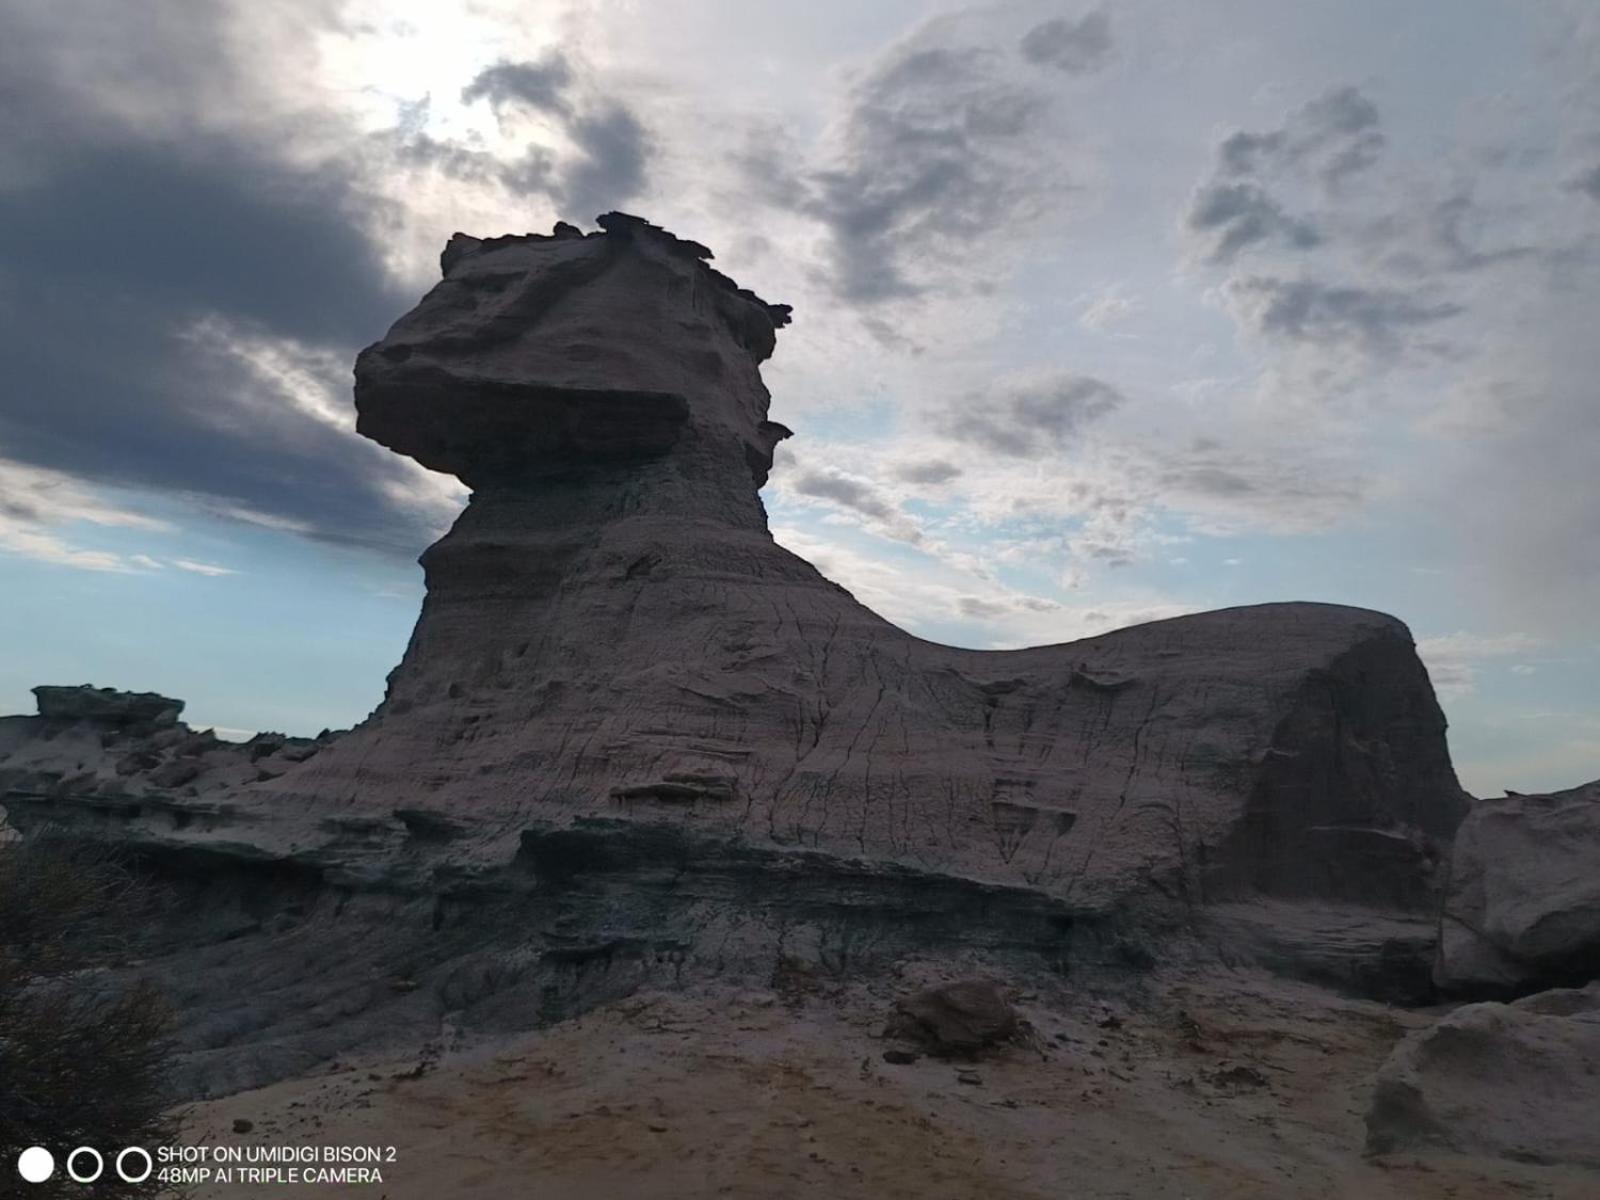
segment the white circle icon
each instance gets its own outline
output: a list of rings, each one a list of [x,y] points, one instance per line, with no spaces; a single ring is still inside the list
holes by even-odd
[[[23,1151],[19,1157],[17,1167],[19,1174],[28,1183],[43,1183],[54,1174],[55,1164],[53,1156],[48,1149],[41,1146],[33,1146]]]
[[[117,1173],[124,1182],[131,1183],[140,1183],[148,1179],[153,1170],[153,1161],[150,1154],[144,1149],[137,1147],[129,1147],[122,1150],[117,1156],[115,1163]],[[144,1158],[144,1169],[142,1174],[132,1175],[125,1166],[125,1160],[134,1155]]]
[[[75,1182],[86,1184],[96,1182],[104,1172],[104,1160],[100,1153],[92,1147],[82,1146],[73,1150],[67,1157],[66,1168],[69,1177]],[[93,1173],[80,1173],[75,1164],[81,1156],[90,1156],[94,1161]]]

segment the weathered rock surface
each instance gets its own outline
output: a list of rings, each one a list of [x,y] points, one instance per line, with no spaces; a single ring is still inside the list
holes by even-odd
[[[1489,1002],[1463,1006],[1430,1028],[1410,1035],[1397,1047],[1380,1071],[1368,1119],[1368,1153],[1441,1150],[1527,1162],[1600,1167],[1600,1139],[1596,1125],[1596,1102],[1600,1095],[1600,982],[1581,989],[1547,991],[1509,1004]]]
[[[1014,1039],[1022,1028],[1018,1014],[998,981],[976,977],[928,988],[898,1001],[886,1034],[914,1040],[933,1053],[947,1057],[969,1056]]]
[[[743,459],[759,487],[771,465],[773,446],[789,431],[767,420],[768,396],[757,369],[775,347],[775,330],[788,322],[788,306],[769,305],[704,264],[711,252],[623,213],[600,217],[604,233],[583,237],[569,226],[553,235],[475,239],[457,233],[442,256],[444,280],[356,362],[358,431],[433,468],[456,475],[475,489],[569,480],[600,467],[635,465],[670,454],[689,469],[704,468],[689,485],[710,499],[724,481],[732,494],[754,496],[747,479],[720,479],[729,461]]]
[[[37,687],[38,715],[0,718],[0,806],[9,809],[21,824],[49,824],[98,831],[136,845],[148,839],[127,836],[131,824],[143,820],[181,832],[234,823],[242,818],[236,806],[218,802],[218,798],[306,761],[334,738],[330,733],[313,740],[265,732],[245,743],[224,742],[209,730],[197,731],[177,719],[185,702],[151,693],[134,693],[85,685],[78,687]]]
[[[1510,795],[1476,802],[1457,835],[1443,906],[1436,980],[1446,990],[1478,995],[1517,994],[1541,987],[1585,982],[1600,977],[1600,785],[1600,781],[1548,795]]]
[[[48,720],[75,721],[83,720],[115,725],[144,723],[160,727],[175,725],[185,702],[152,693],[124,692],[85,684],[77,686],[40,686],[33,689],[37,702],[39,715]]]
[[[1467,803],[1447,759],[1443,718],[1404,624],[1383,614],[1325,604],[1271,604],[1163,621],[1069,644],[993,653],[942,647],[901,632],[772,540],[758,493],[779,437],[758,370],[789,315],[708,268],[704,248],[615,213],[599,233],[451,240],[441,283],[356,364],[361,431],[473,486],[472,500],[449,534],[422,556],[429,594],[408,648],[372,718],[313,753],[228,751],[228,769],[174,767],[172,748],[133,744],[35,787],[13,777],[5,804],[18,826],[66,821],[133,846],[185,889],[190,925],[171,931],[191,993],[194,1090],[247,1086],[340,1050],[440,1023],[518,1028],[689,971],[768,974],[797,953],[838,974],[924,952],[1069,972],[1148,969],[1158,943],[1186,937],[1214,905],[1261,900],[1355,906],[1402,920],[1431,912],[1439,864]],[[100,747],[99,735],[74,725],[72,747]],[[1340,979],[1359,988],[1362,965],[1343,962]],[[19,745],[16,771],[46,770]]]
[[[708,269],[702,248],[615,213],[602,234],[453,241],[444,281],[357,362],[357,399],[365,432],[475,485],[472,501],[450,534],[422,557],[430,592],[410,646],[375,717],[327,753],[268,787],[279,813],[338,802],[389,820],[394,808],[442,812],[471,826],[445,856],[455,864],[506,862],[526,828],[586,816],[678,824],[777,847],[802,847],[1026,886],[1094,907],[1155,886],[1181,902],[1252,893],[1334,897],[1409,909],[1427,905],[1436,862],[1466,804],[1448,763],[1441,716],[1404,625],[1373,612],[1316,605],[1273,605],[1180,618],[1068,645],[994,654],[937,647],[894,628],[770,539],[758,494],[776,434],[757,369],[786,315]],[[393,821],[391,858],[409,836]]]

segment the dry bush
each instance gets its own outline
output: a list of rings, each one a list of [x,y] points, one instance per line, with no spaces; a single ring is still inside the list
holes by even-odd
[[[76,1146],[93,1146],[106,1158],[106,1173],[91,1189],[97,1197],[139,1197],[166,1194],[154,1173],[144,1184],[128,1185],[116,1178],[113,1161],[120,1148],[136,1144],[152,1151],[173,1141],[177,1124],[167,1115],[162,1086],[172,1015],[158,991],[146,983],[117,984],[104,968],[123,956],[150,902],[150,891],[115,853],[42,834],[0,849],[0,1195],[18,1186],[30,1197],[82,1196],[87,1189],[66,1177],[65,1155]],[[25,1185],[16,1177],[16,1155],[30,1145],[44,1145],[56,1156],[57,1174],[45,1184]]]

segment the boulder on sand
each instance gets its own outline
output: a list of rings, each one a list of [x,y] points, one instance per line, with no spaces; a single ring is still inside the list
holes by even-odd
[[[1600,1141],[1596,1105],[1600,1098],[1600,982],[1584,988],[1547,991],[1510,1004],[1487,1002],[1464,1006],[1429,1028],[1409,1035],[1393,1052],[1379,1074],[1367,1122],[1369,1153],[1448,1151],[1538,1163],[1600,1167]]]
[[[885,1035],[917,1041],[932,1054],[948,1057],[968,1056],[1015,1038],[1024,1026],[1001,985],[991,979],[973,978],[932,987],[898,1001]]]
[[[1470,995],[1503,996],[1545,987],[1582,983],[1600,976],[1600,780],[1568,790],[1542,795],[1515,794],[1476,802],[1459,830],[1451,860],[1444,899],[1435,980],[1443,990]]]

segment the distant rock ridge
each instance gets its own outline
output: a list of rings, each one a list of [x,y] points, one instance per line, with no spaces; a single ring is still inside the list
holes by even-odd
[[[846,973],[929,952],[1058,972],[1143,971],[1169,952],[1252,960],[1387,996],[1427,980],[1441,867],[1467,802],[1448,760],[1444,719],[1406,626],[1383,613],[1315,603],[1268,604],[1181,617],[1063,644],[996,653],[937,646],[896,628],[772,539],[759,494],[781,437],[759,370],[790,315],[707,267],[705,249],[625,214],[606,215],[600,232],[450,240],[440,283],[356,361],[359,431],[469,485],[473,497],[449,533],[422,555],[428,595],[404,656],[371,718],[280,770],[202,778],[108,814],[60,775],[10,809],[19,826],[64,820],[135,847],[194,889],[195,998],[213,1038],[192,1062],[196,1089],[245,1086],[404,1028],[553,1019],[662,975],[770,973],[794,956]],[[403,973],[404,993],[351,997],[342,979],[356,969]],[[301,924],[316,931],[286,959],[269,939]],[[1331,928],[1341,932],[1338,953],[1301,953]],[[255,964],[227,937],[263,939]]]
[[[117,832],[120,822],[146,820],[182,829],[232,821],[233,806],[216,803],[219,796],[274,777],[318,753],[336,736],[326,731],[312,739],[264,731],[244,742],[223,741],[210,730],[195,730],[178,718],[186,702],[154,693],[137,693],[87,685],[35,687],[39,715],[0,718],[0,803],[19,823],[71,828],[86,826]]]
[[[39,715],[48,720],[89,720],[114,725],[146,723],[156,727],[176,724],[185,702],[153,693],[131,693],[86,684],[76,686],[58,686],[42,685],[31,689],[37,700]]]

